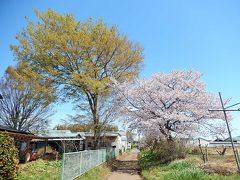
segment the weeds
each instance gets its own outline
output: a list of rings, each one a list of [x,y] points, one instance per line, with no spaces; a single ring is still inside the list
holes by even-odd
[[[204,170],[199,167],[201,160],[200,158],[195,156],[191,156],[188,158],[180,160],[176,160],[172,162],[163,164],[157,163],[156,162],[155,156],[153,152],[149,152],[145,151],[140,153],[140,164],[142,168],[142,175],[145,180],[194,180],[239,180],[240,178],[240,177],[236,175],[226,176],[220,175],[215,173],[211,174],[206,173]]]

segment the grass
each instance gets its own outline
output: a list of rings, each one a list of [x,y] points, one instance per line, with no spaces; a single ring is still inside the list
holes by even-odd
[[[237,168],[232,148],[227,148],[226,152],[224,156],[219,155],[217,152],[217,150],[220,151],[222,151],[223,148],[222,147],[218,147],[214,148],[210,147],[212,148],[208,148],[208,161],[207,166],[211,167],[212,170],[218,171],[223,174],[225,170],[225,174],[232,174],[237,172]],[[199,154],[201,153],[198,153],[194,155],[197,157],[203,157]],[[239,147],[238,150],[240,150]]]
[[[39,160],[27,163],[28,164],[21,164],[20,166],[19,173],[17,179],[22,180],[59,180],[61,176],[61,161],[50,161],[39,159]]]
[[[201,169],[196,166],[191,159],[187,159],[185,160],[180,160],[174,161],[168,164],[162,165],[156,165],[142,171],[142,175],[145,180],[194,180],[235,180],[240,179],[240,177],[235,175],[229,176],[228,176],[214,175],[216,174],[210,175],[206,173]]]
[[[21,164],[17,178],[19,180],[57,180],[61,179],[61,161],[50,161],[39,159],[39,160],[27,163],[28,164]],[[110,168],[105,164],[96,167],[87,172],[78,178],[76,179],[87,180],[101,180],[110,172]]]
[[[239,180],[240,178],[240,177],[235,174],[236,175],[226,176],[220,175],[215,173],[209,174],[205,172],[201,167],[200,169],[200,163],[201,165],[202,161],[199,156],[189,156],[185,159],[181,160],[176,160],[170,163],[166,164],[158,164],[154,158],[154,155],[147,155],[147,152],[143,152],[145,153],[142,157],[140,154],[140,164],[142,168],[142,175],[145,180],[194,180]]]
[[[110,168],[105,164],[98,166],[92,169],[78,178],[76,179],[79,180],[103,180],[106,175],[110,172]]]

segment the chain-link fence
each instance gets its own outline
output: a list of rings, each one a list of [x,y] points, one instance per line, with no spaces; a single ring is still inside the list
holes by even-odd
[[[91,150],[76,152],[69,153],[65,153],[63,154],[62,165],[62,180],[71,180],[81,175],[91,169],[99,165],[104,162],[108,161],[114,157],[119,155],[119,150],[116,148],[106,148],[108,149]]]

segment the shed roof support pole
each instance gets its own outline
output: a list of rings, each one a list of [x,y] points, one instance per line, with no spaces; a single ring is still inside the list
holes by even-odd
[[[44,147],[44,156],[46,154],[47,146],[47,140],[45,140]]]

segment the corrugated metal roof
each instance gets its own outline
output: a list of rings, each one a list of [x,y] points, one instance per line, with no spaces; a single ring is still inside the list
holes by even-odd
[[[17,133],[24,134],[34,135],[32,133],[24,131],[17,130],[10,128],[9,127],[0,125],[0,131],[5,131]]]
[[[82,137],[80,133],[74,132],[69,131],[71,130],[49,130],[49,131],[42,133],[37,134],[37,135],[42,137],[57,138],[75,138]]]
[[[94,133],[92,132],[72,132],[69,130],[51,130],[41,133],[36,134],[41,137],[56,138],[81,138],[85,139],[87,137],[93,137],[94,135]],[[106,133],[102,133],[101,136],[115,137],[120,136],[122,135],[118,132],[104,132]],[[123,135],[123,139],[125,138]]]
[[[235,141],[240,141],[240,136],[237,136],[232,138],[234,142]],[[228,138],[223,141],[230,142],[230,138]]]

